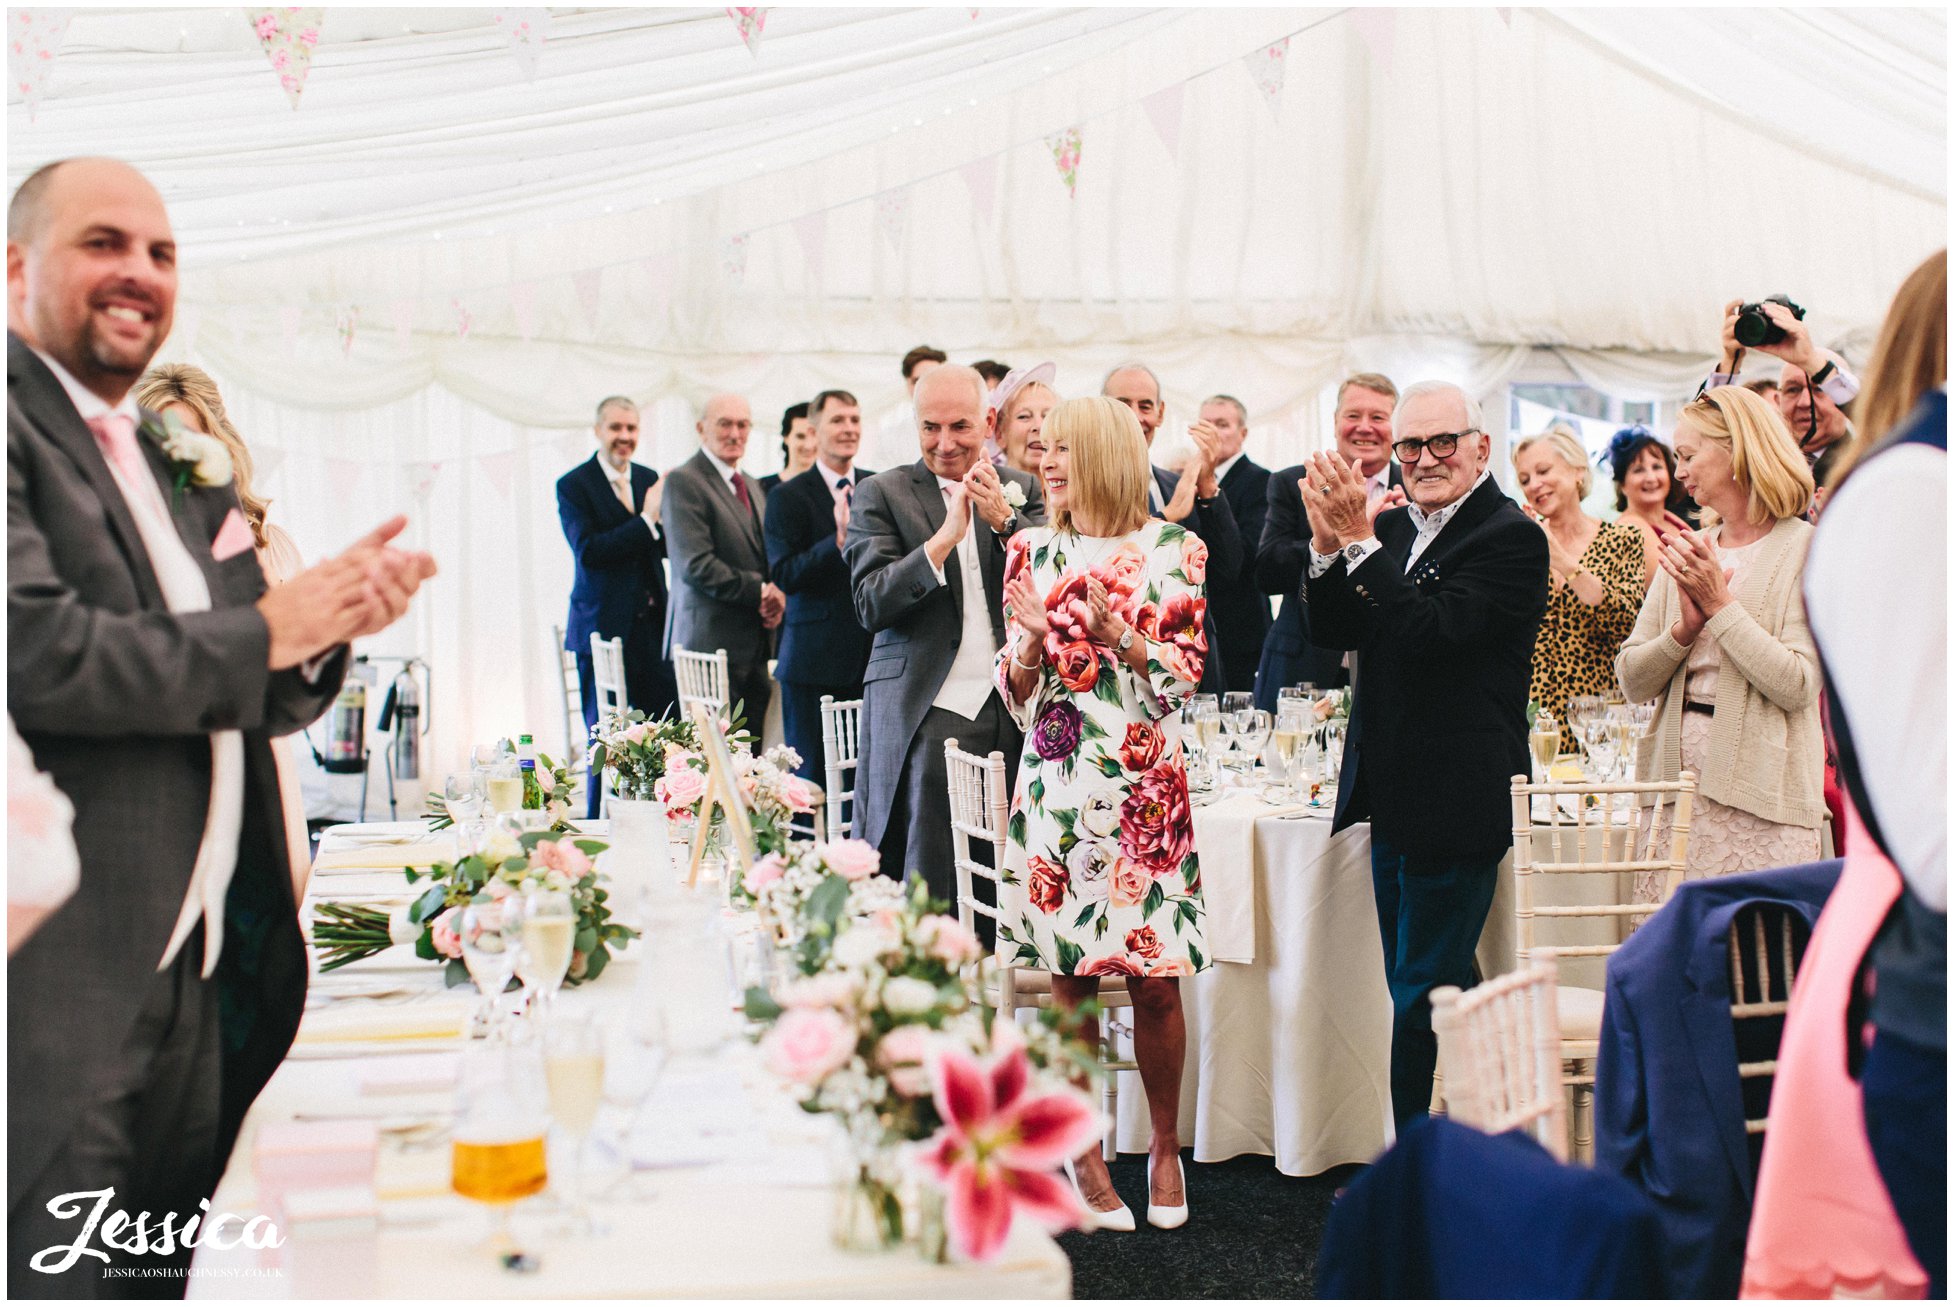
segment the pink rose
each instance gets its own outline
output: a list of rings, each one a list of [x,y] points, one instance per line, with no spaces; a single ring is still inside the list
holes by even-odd
[[[704,774],[689,767],[685,767],[668,773],[657,781],[654,787],[654,794],[658,801],[665,803],[671,815],[677,816],[690,809],[700,801],[707,789],[707,779]]]
[[[1177,871],[1193,846],[1193,830],[1184,769],[1165,763],[1148,771],[1137,781],[1122,804],[1119,837],[1121,852],[1156,877]]]
[[[1053,650],[1048,637],[1048,650],[1052,655],[1055,671],[1062,684],[1073,693],[1084,693],[1093,689],[1099,677],[1100,663],[1098,651],[1092,643],[1083,641],[1064,644]]]
[[[1112,597],[1124,597],[1133,593],[1146,578],[1146,556],[1136,542],[1128,541],[1120,546],[1114,553],[1090,569],[1090,574],[1100,580]]]
[[[1164,736],[1157,726],[1149,722],[1127,724],[1123,742],[1118,751],[1119,761],[1123,767],[1137,773],[1144,772],[1157,763],[1164,748]]]
[[[1111,876],[1109,896],[1112,907],[1136,907],[1143,902],[1154,878],[1147,868],[1130,859],[1122,857],[1116,860]]]
[[[1129,953],[1135,954],[1151,962],[1158,961],[1162,952],[1162,946],[1154,929],[1150,926],[1142,926],[1127,933],[1125,943]]]
[[[553,870],[575,878],[580,878],[592,871],[592,863],[588,856],[569,840],[539,842],[532,854],[532,862],[548,870]]]
[[[934,956],[948,965],[955,967],[976,959],[981,949],[979,942],[956,918],[945,915],[930,915],[919,923],[918,934],[926,949]]]
[[[1045,914],[1052,914],[1062,905],[1070,885],[1068,868],[1033,854],[1028,860],[1029,879],[1027,885],[1027,897],[1033,907]]]
[[[927,1025],[905,1024],[894,1028],[877,1043],[875,1057],[876,1065],[886,1072],[891,1085],[899,1095],[909,1098],[920,1098],[930,1094],[931,1086],[927,1063],[936,1037]]]
[[[1186,959],[1174,958],[1160,961],[1149,966],[1146,971],[1147,976],[1190,976],[1194,974],[1191,963]]]
[[[270,62],[274,69],[282,72],[289,66],[290,58],[287,50],[279,49],[273,51],[270,56]]]
[[[510,886],[499,880],[490,880],[484,888],[492,900],[499,901],[511,896],[514,892]]]
[[[785,860],[777,853],[770,853],[757,861],[745,874],[743,881],[745,889],[756,896],[768,885],[781,879],[785,870]]]
[[[1012,535],[1006,546],[1007,556],[1003,574],[1003,584],[1007,587],[1024,568],[1029,560],[1030,544],[1029,537],[1021,533]]]
[[[277,21],[271,14],[260,15],[254,25],[256,33],[261,40],[269,39],[277,33]]]
[[[880,855],[875,847],[862,840],[847,839],[823,844],[816,851],[830,871],[848,881],[857,882],[877,873],[880,865]]]
[[[1090,960],[1078,968],[1074,974],[1081,976],[1137,976],[1143,974],[1139,965],[1125,955],[1113,954]]]
[[[453,959],[462,957],[462,946],[458,935],[443,917],[435,920],[429,928],[431,942],[437,953],[446,958]]]
[[[1208,558],[1208,548],[1198,536],[1187,535],[1182,538],[1182,550],[1181,571],[1189,583],[1198,585],[1204,583]]]
[[[1047,637],[1048,649],[1090,641],[1086,621],[1088,611],[1086,574],[1075,574],[1065,578],[1047,595],[1046,602],[1050,630]]]
[[[781,788],[782,800],[792,812],[805,813],[813,811],[816,802],[814,789],[810,783],[798,776],[790,775],[783,782]]]
[[[319,30],[312,28],[302,29],[298,36],[298,41],[309,47],[316,47],[320,37]]]
[[[638,722],[625,729],[623,736],[626,741],[633,744],[640,744],[651,734],[652,728],[650,724],[645,722]]]
[[[855,1052],[857,1037],[854,1025],[830,1008],[791,1008],[778,1019],[762,1043],[762,1051],[769,1070],[787,1080],[802,1085],[813,1086],[848,1062]]]

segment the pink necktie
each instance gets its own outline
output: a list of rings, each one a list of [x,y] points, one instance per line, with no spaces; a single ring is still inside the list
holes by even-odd
[[[137,441],[135,423],[124,414],[111,412],[88,420],[88,425],[102,447],[106,456],[133,486],[144,485],[151,477]]]

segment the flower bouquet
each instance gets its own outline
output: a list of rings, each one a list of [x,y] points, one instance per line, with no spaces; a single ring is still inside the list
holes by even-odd
[[[802,759],[790,746],[776,746],[756,758],[750,751],[750,736],[733,737],[731,754],[737,787],[754,833],[756,850],[764,854],[785,854],[792,842],[789,825],[793,817],[814,812],[819,791],[795,773]],[[654,784],[654,796],[665,805],[667,819],[677,827],[692,827],[699,819],[707,787],[708,765],[702,753],[674,748],[667,752],[664,775]],[[736,902],[745,900],[737,881],[727,889]]]
[[[903,906],[907,894],[901,882],[879,875],[880,853],[864,841],[848,839],[829,843],[793,842],[785,850],[765,853],[729,891],[734,903],[754,906],[778,946],[793,950],[803,975],[820,971],[841,919],[866,917]],[[809,907],[818,894],[822,901]]]
[[[550,832],[558,834],[581,834],[568,820],[574,794],[575,782],[568,764],[554,761],[546,754],[538,754],[538,779],[543,792],[543,809],[551,819]],[[448,810],[445,796],[431,790],[424,798],[424,816],[430,819],[430,833],[451,827],[455,820]]]
[[[593,839],[551,839],[549,831],[528,832],[518,837],[497,830],[480,853],[425,869],[405,868],[408,883],[427,882],[427,889],[407,907],[392,913],[368,905],[325,903],[316,911],[311,943],[322,953],[321,971],[332,970],[371,956],[396,943],[412,942],[419,958],[445,962],[445,981],[450,988],[469,982],[459,936],[447,914],[482,897],[500,898],[541,888],[570,894],[578,922],[566,984],[573,985],[597,978],[609,963],[612,948],[637,937],[638,932],[613,920],[607,892],[592,860],[609,846]]]
[[[608,770],[615,779],[617,794],[630,799],[651,800],[658,782],[667,775],[673,755],[696,756],[700,747],[695,724],[687,718],[671,717],[650,721],[643,712],[635,709],[623,714],[609,714],[593,734],[588,769],[594,779]],[[729,742],[739,738],[736,721],[729,726]]]

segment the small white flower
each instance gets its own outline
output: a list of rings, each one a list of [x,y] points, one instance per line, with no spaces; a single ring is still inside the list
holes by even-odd
[[[484,858],[492,863],[497,863],[521,856],[523,851],[519,842],[507,832],[499,829],[491,832],[486,842],[483,852]]]
[[[857,923],[842,931],[836,938],[832,954],[834,960],[838,965],[850,968],[865,967],[898,945],[899,941],[881,928],[863,923]]]
[[[928,982],[914,977],[897,977],[886,982],[882,989],[882,1004],[891,1014],[897,1016],[923,1016],[937,1006],[937,989]]]
[[[200,439],[193,461],[192,480],[195,485],[210,487],[226,485],[231,482],[234,474],[233,463],[229,450],[220,440],[207,436]]]
[[[1110,877],[1116,856],[1114,848],[1109,844],[1087,841],[1081,841],[1075,845],[1066,861],[1072,875],[1074,895],[1083,902],[1097,902],[1107,900],[1110,890]]]
[[[1014,481],[1004,480],[1002,492],[1006,503],[1015,510],[1022,510],[1027,502],[1025,493],[1021,485]]]
[[[1117,791],[1110,789],[1102,789],[1088,797],[1079,811],[1078,824],[1095,836],[1108,837],[1115,835],[1119,829],[1121,797]]]

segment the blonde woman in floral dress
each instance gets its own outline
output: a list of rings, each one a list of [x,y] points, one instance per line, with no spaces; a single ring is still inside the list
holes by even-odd
[[[1000,953],[1007,961],[1051,971],[1055,1002],[1070,1009],[1097,995],[1100,976],[1124,976],[1134,1011],[1135,1051],[1151,1115],[1148,1221],[1165,1229],[1179,1226],[1187,1215],[1177,1124],[1186,1037],[1178,978],[1206,968],[1205,916],[1180,737],[1180,707],[1197,690],[1208,653],[1204,629],[1207,548],[1196,535],[1147,515],[1147,449],[1134,415],[1116,400],[1093,398],[1061,402],[1046,421],[1043,472],[1053,526],[1021,530],[1008,543],[1005,571],[1007,638],[995,665],[999,691],[1027,737],[1012,805],[998,936]],[[1132,1230],[1135,1225],[1096,1149],[1075,1160],[1077,1185],[1100,1228]]]

